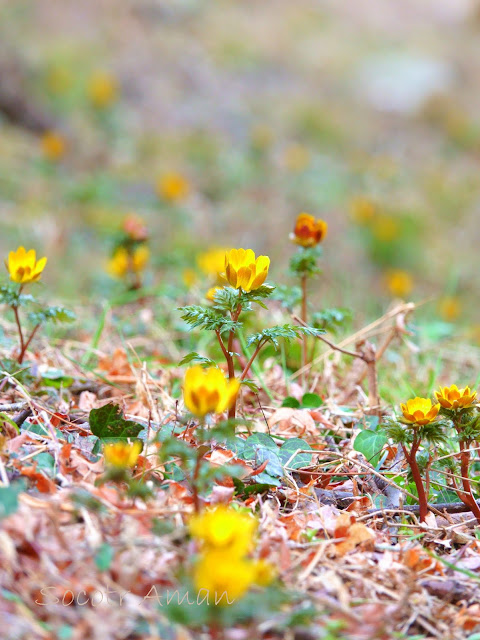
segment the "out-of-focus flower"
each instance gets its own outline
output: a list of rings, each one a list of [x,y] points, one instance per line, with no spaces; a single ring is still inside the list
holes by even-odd
[[[209,413],[222,413],[233,405],[239,390],[240,385],[239,381],[235,379],[227,380],[221,370],[214,367],[204,369],[200,366],[194,366],[187,370],[184,381],[184,399],[186,407],[195,415],[199,417],[203,417]]]
[[[5,263],[11,280],[21,284],[25,284],[39,280],[47,262],[47,258],[44,257],[37,261],[36,258],[36,252],[33,248],[27,252],[22,245],[16,250],[9,253],[8,259]]]
[[[204,274],[213,278],[219,279],[221,273],[223,273],[225,268],[225,255],[228,251],[228,249],[214,247],[200,254],[197,258],[197,263]]]
[[[211,287],[207,292],[205,296],[208,301],[213,302],[216,292],[222,289],[224,287],[217,286],[213,286],[215,287]]]
[[[256,570],[254,561],[231,554],[227,551],[210,551],[201,555],[194,567],[193,579],[197,592],[206,591],[210,599],[208,604],[215,604],[219,606],[227,606],[243,596],[256,581]]]
[[[255,580],[255,584],[262,586],[266,586],[272,582],[275,577],[276,573],[275,567],[269,562],[265,560],[261,559],[254,563],[256,574]]]
[[[436,418],[440,408],[440,404],[432,405],[431,399],[417,397],[416,398],[408,400],[406,404],[401,404],[401,408],[405,421],[408,423],[422,426],[433,422]]]
[[[150,255],[150,249],[144,244],[140,244],[134,248],[131,252],[125,247],[121,246],[116,249],[108,264],[108,270],[111,275],[118,278],[124,278],[129,272],[138,273],[144,270],[148,262]]]
[[[327,222],[321,219],[316,219],[313,215],[306,213],[300,213],[297,217],[293,233],[290,235],[290,239],[295,243],[304,247],[312,247],[323,241],[326,236],[328,230],[328,226]]]
[[[159,197],[168,202],[175,203],[182,201],[190,194],[190,185],[187,179],[182,174],[175,172],[167,172],[158,179],[156,186],[156,190]]]
[[[472,391],[469,386],[459,389],[456,385],[452,385],[449,387],[442,387],[437,391],[435,391],[435,396],[439,404],[444,408],[452,410],[468,408],[475,404],[477,393],[476,391]]]
[[[257,289],[264,283],[268,274],[270,263],[270,258],[266,256],[255,257],[255,253],[251,249],[246,250],[241,248],[231,250],[225,254],[225,269],[226,279],[233,288],[241,289],[247,292]]]
[[[409,273],[403,270],[392,270],[386,274],[386,284],[390,293],[394,296],[400,298],[404,298],[410,294],[413,288],[413,278]]]
[[[118,94],[118,84],[115,76],[108,72],[104,71],[97,71],[90,77],[87,89],[90,100],[94,107],[101,109],[107,108],[117,100]]]
[[[376,206],[372,200],[363,196],[358,196],[351,201],[350,206],[350,216],[355,223],[361,225],[365,225],[371,222],[374,218],[376,214]]]
[[[64,137],[59,133],[55,131],[47,131],[42,136],[40,141],[43,154],[49,161],[57,161],[63,156],[66,150],[66,142]]]
[[[303,171],[308,167],[311,158],[309,150],[305,146],[298,144],[290,145],[285,151],[284,156],[284,162],[287,169],[293,172],[299,172]]]
[[[148,230],[144,220],[141,217],[134,214],[130,214],[123,220],[123,229],[130,239],[138,242],[145,241],[148,237]]]
[[[227,551],[233,556],[239,557],[247,554],[253,550],[254,544],[253,538],[258,524],[256,519],[248,514],[239,512],[225,505],[219,505],[212,509],[208,509],[199,514],[192,517],[189,522],[189,529],[192,536],[201,543],[202,550],[213,551]]]
[[[142,448],[142,444],[137,439],[134,443],[117,442],[106,444],[104,448],[104,457],[108,465],[121,468],[130,468],[135,466]]]
[[[450,296],[452,297],[445,297],[440,301],[438,305],[438,309],[439,313],[444,320],[448,322],[453,322],[458,319],[461,313],[462,309],[460,300],[456,297]]]
[[[373,234],[376,239],[382,242],[389,242],[393,240],[398,236],[399,230],[398,222],[392,216],[380,215],[375,218],[372,225]]]
[[[198,279],[198,275],[196,271],[191,268],[187,268],[183,270],[182,275],[182,280],[186,287],[190,288],[191,287],[196,283]]]

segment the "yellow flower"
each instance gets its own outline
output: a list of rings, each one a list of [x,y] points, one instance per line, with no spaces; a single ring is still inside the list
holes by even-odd
[[[64,155],[66,148],[66,143],[64,137],[57,132],[53,131],[46,131],[41,138],[41,146],[44,156],[51,161],[55,161],[59,159]]]
[[[143,244],[136,247],[131,254],[124,246],[122,246],[117,248],[108,263],[108,270],[111,275],[118,278],[123,278],[131,271],[135,273],[138,273],[144,270],[149,259],[150,255],[150,249],[145,245]]]
[[[328,228],[328,223],[321,219],[316,219],[311,215],[307,213],[300,213],[297,217],[293,233],[290,235],[290,239],[295,243],[304,247],[312,247],[323,241],[326,236]]]
[[[44,257],[37,261],[36,258],[36,253],[33,248],[27,252],[22,245],[14,252],[10,252],[8,259],[5,263],[8,271],[10,275],[10,279],[21,284],[25,284],[39,280],[47,262],[47,258]]]
[[[376,207],[373,201],[366,197],[362,196],[358,196],[351,201],[350,206],[350,214],[353,221],[360,225],[365,225],[372,221],[376,213]]]
[[[118,85],[115,77],[110,73],[103,71],[96,71],[90,78],[88,85],[88,93],[90,100],[94,107],[102,109],[108,107],[117,99],[118,93]]]
[[[213,303],[216,292],[222,289],[224,287],[217,286],[213,286],[215,287],[211,287],[207,292],[205,296],[207,300],[209,300],[211,303],[212,301]]]
[[[399,231],[399,227],[397,221],[393,218],[389,216],[382,215],[377,217],[372,226],[374,237],[375,235],[376,239],[382,242],[389,242],[393,240],[397,236]]]
[[[265,256],[260,256],[255,259],[255,254],[251,249],[246,250],[241,248],[239,249],[233,249],[226,253],[225,258],[225,265],[226,279],[232,287],[248,292],[259,288],[265,281],[268,274],[270,263],[269,257]]]
[[[122,468],[133,467],[136,465],[139,455],[142,449],[142,443],[137,440],[132,444],[124,442],[118,442],[106,444],[104,448],[104,454],[105,460],[109,465]]]
[[[221,413],[232,406],[237,395],[240,385],[239,381],[235,379],[227,380],[221,370],[214,367],[204,369],[200,366],[194,366],[186,371],[184,383],[184,401],[187,408],[195,415],[199,417],[203,417],[209,413]]]
[[[305,146],[298,144],[290,145],[285,151],[284,158],[285,165],[288,170],[294,172],[300,172],[306,169],[310,162],[310,152]]]
[[[431,399],[416,397],[416,398],[408,400],[406,404],[401,404],[401,408],[405,421],[411,424],[415,424],[421,426],[432,423],[436,418],[441,404],[432,405]]]
[[[194,567],[193,578],[196,590],[201,598],[208,595],[210,604],[217,604],[221,606],[225,606],[242,597],[256,581],[256,569],[254,561],[233,555],[225,551],[209,551],[200,556]]]
[[[123,247],[118,247],[115,251],[108,264],[108,270],[110,274],[118,278],[123,278],[127,273],[129,269],[129,255],[127,250]]]
[[[257,527],[257,520],[248,514],[242,513],[224,505],[220,505],[212,509],[208,509],[190,519],[189,524],[190,534],[196,539],[201,542],[203,550],[212,551],[227,551],[233,556],[241,557],[252,551],[254,535]]]
[[[225,255],[229,250],[215,247],[205,252],[201,253],[197,258],[197,263],[198,265],[205,275],[213,277],[218,279],[221,273],[223,273],[225,266]]]
[[[131,266],[132,270],[136,273],[140,272],[144,270],[149,260],[150,256],[150,251],[147,245],[143,244],[139,244],[133,251],[131,258]]]
[[[396,297],[403,298],[409,295],[413,288],[413,280],[411,276],[408,272],[401,270],[391,270],[386,277],[386,283],[390,293]]]
[[[435,396],[440,405],[444,408],[449,409],[461,409],[470,407],[475,403],[477,392],[472,390],[468,387],[458,389],[457,385],[452,385],[449,387],[440,387],[440,391],[435,391]]]
[[[187,268],[183,270],[182,274],[182,278],[183,282],[186,286],[190,288],[194,285],[198,278],[197,272],[193,269],[191,268]]]
[[[276,574],[275,567],[270,563],[265,560],[261,559],[255,562],[254,565],[256,574],[255,579],[255,584],[262,586],[266,586],[272,582]]]
[[[458,318],[461,313],[461,304],[458,298],[454,297],[444,297],[440,302],[438,306],[439,313],[445,321],[449,322],[453,322]]]
[[[160,197],[168,202],[176,203],[186,198],[190,191],[190,184],[184,176],[176,172],[169,172],[162,175],[158,180],[156,186],[157,193]]]

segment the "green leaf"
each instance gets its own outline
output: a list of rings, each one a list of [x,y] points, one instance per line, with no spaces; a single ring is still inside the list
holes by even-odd
[[[7,487],[0,487],[0,519],[4,518],[16,512],[18,508],[18,495],[25,490],[25,484],[23,481],[19,481]]]
[[[206,308],[196,305],[191,305],[176,309],[181,312],[182,319],[193,328],[200,327],[206,330],[220,331],[222,333],[228,331],[235,331],[243,324],[241,323],[232,321],[219,312],[212,308]]]
[[[107,543],[102,543],[94,557],[95,564],[99,571],[105,571],[109,569],[114,558],[115,553],[113,547]]]
[[[290,259],[290,270],[294,275],[299,276],[308,275],[309,277],[322,272],[317,265],[317,261],[321,253],[321,247],[316,247],[314,248],[307,248],[301,249]]]
[[[72,377],[65,375],[61,369],[49,369],[46,371],[42,372],[41,376],[44,386],[48,386],[56,388],[64,388],[69,387],[73,384],[74,380]]]
[[[387,435],[382,431],[374,431],[367,429],[360,432],[356,437],[353,444],[353,448],[364,455],[367,460],[375,467],[378,463],[380,459],[383,447],[388,443]]]
[[[11,307],[18,307],[23,306],[30,303],[35,302],[35,298],[29,294],[18,294],[18,285],[9,284],[0,286],[0,304],[5,304]]]
[[[10,417],[7,413],[1,412],[0,413],[0,433],[2,432],[3,428],[4,425],[7,424],[15,429],[17,433],[20,433],[20,430],[18,426]]]
[[[277,325],[266,329],[249,337],[247,341],[247,346],[254,344],[258,345],[262,342],[270,342],[277,348],[279,343],[279,339],[282,338],[288,342],[303,335],[318,336],[326,332],[321,329],[316,329],[312,327],[302,327],[294,325],[284,324],[286,325]]]
[[[126,420],[123,416],[122,409],[118,406],[111,403],[97,409],[91,409],[89,416],[89,422],[92,433],[102,440],[115,440],[131,438],[137,438],[144,427],[136,422]]]
[[[71,311],[65,308],[58,306],[52,306],[30,313],[28,317],[32,324],[40,324],[47,321],[51,321],[55,323],[60,322],[65,322],[69,323],[75,321],[76,315]]]
[[[303,395],[301,406],[304,408],[308,408],[313,409],[318,408],[324,404],[322,398],[318,394],[312,393],[307,393]]]
[[[197,352],[194,351],[189,353],[182,358],[178,364],[178,366],[182,366],[191,363],[196,363],[207,366],[216,366],[216,363],[211,359],[207,357],[199,355]]]
[[[281,406],[283,407],[287,407],[297,409],[301,406],[299,400],[291,396],[289,396],[285,398],[284,399]]]
[[[271,437],[265,434],[259,433],[255,433],[244,441],[243,449],[240,455],[243,460],[255,460],[257,451],[261,448],[266,448],[276,453],[278,449],[277,445]]]
[[[311,446],[300,438],[292,438],[285,441],[279,450],[278,455],[283,466],[288,464],[289,468],[297,469],[305,467],[310,465],[312,461],[312,455],[307,453],[297,453],[292,460],[292,456],[299,450],[311,450]]]

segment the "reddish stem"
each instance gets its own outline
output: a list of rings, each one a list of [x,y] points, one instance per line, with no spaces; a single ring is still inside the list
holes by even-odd
[[[410,453],[402,443],[402,446],[405,457],[411,469],[415,485],[417,490],[419,502],[419,516],[421,522],[425,522],[428,512],[428,503],[421,475],[416,458],[416,454],[420,445],[420,439],[414,439]]]
[[[466,448],[466,440],[460,440],[460,458],[462,482],[463,489],[466,494],[464,503],[470,506],[471,510],[480,525],[480,508],[477,503],[473,494],[470,482],[469,476],[470,456],[470,452],[468,448]]]
[[[307,323],[307,275],[304,273],[301,277],[302,303],[301,310],[301,319],[305,326]],[[307,347],[307,336],[304,336],[302,343],[302,384],[305,385],[306,384],[307,374],[306,367],[308,362]]]

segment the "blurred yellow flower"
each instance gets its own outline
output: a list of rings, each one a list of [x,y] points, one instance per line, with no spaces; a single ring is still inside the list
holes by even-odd
[[[462,309],[460,300],[456,297],[445,297],[439,302],[438,309],[439,313],[444,320],[448,322],[453,322],[458,319],[461,313]]]
[[[212,509],[208,509],[199,514],[192,517],[189,522],[189,529],[192,536],[201,543],[202,550],[213,551],[227,551],[233,556],[241,557],[253,550],[254,542],[253,538],[257,528],[257,520],[248,514],[239,512],[225,505],[220,505]]]
[[[416,398],[408,400],[406,404],[401,404],[401,408],[405,421],[411,424],[422,426],[433,422],[436,418],[441,404],[432,405],[431,399],[416,397]]]
[[[148,262],[150,255],[150,250],[144,243],[134,248],[132,252],[131,252],[122,246],[116,249],[108,264],[108,270],[111,275],[118,278],[124,278],[129,272],[138,273],[144,270]]]
[[[90,100],[94,107],[101,109],[107,108],[118,99],[118,86],[116,78],[111,73],[104,71],[97,71],[90,77],[87,89]]]
[[[395,239],[399,232],[399,226],[397,221],[391,216],[382,215],[376,217],[372,225],[372,230],[376,239],[382,242],[389,242]]]
[[[306,247],[312,247],[323,241],[326,236],[328,230],[328,226],[327,222],[321,219],[315,219],[313,215],[301,212],[297,217],[293,233],[290,235],[290,239],[296,244]]]
[[[220,606],[225,606],[231,604],[236,600],[242,597],[255,582],[256,578],[256,569],[254,561],[231,554],[227,551],[215,551],[203,553],[195,564],[193,576],[195,587],[200,597],[209,595],[209,604],[216,604]],[[205,593],[201,593],[203,589]]]
[[[275,567],[269,562],[265,560],[261,559],[255,562],[254,566],[256,574],[255,579],[255,584],[262,586],[266,586],[272,582],[275,577],[276,573]]]
[[[215,287],[211,287],[207,292],[205,296],[207,300],[209,300],[211,303],[212,301],[213,303],[216,292],[222,289],[224,287],[218,286],[213,286]]]
[[[456,385],[452,385],[449,387],[440,387],[439,391],[435,391],[435,396],[439,404],[444,408],[452,410],[457,409],[461,409],[470,407],[475,403],[477,392],[471,390],[469,386],[459,389]]]
[[[44,257],[37,261],[36,258],[36,252],[33,248],[27,252],[22,245],[17,250],[9,253],[8,259],[5,263],[11,280],[21,284],[25,284],[39,280],[47,262],[47,258]]]
[[[183,270],[182,275],[182,280],[186,287],[190,288],[191,287],[196,283],[198,279],[198,275],[196,271],[191,268],[187,268]]]
[[[167,172],[157,180],[156,189],[158,196],[168,202],[175,203],[183,200],[190,194],[190,185],[187,179],[182,174],[175,172]]]
[[[410,294],[413,288],[413,278],[408,272],[401,270],[392,270],[386,274],[386,284],[390,293],[394,296],[400,298],[404,298]]]
[[[270,263],[270,258],[266,256],[255,257],[255,253],[251,249],[246,250],[241,248],[239,249],[233,249],[226,253],[225,258],[225,269],[226,279],[233,288],[241,289],[246,292],[258,289],[265,281],[268,274]]]
[[[49,161],[57,161],[63,156],[66,150],[66,142],[64,137],[56,131],[47,131],[42,136],[40,141],[43,154]]]
[[[299,172],[303,171],[308,167],[311,158],[309,150],[303,145],[295,144],[290,146],[285,150],[284,157],[284,162],[287,169],[293,172]]]
[[[351,201],[350,206],[350,216],[354,222],[360,225],[365,225],[372,221],[376,214],[376,206],[372,200],[363,196],[358,196]]]
[[[137,440],[131,444],[124,442],[116,442],[104,445],[104,457],[108,465],[122,468],[133,467],[136,465],[139,455],[142,449],[142,443]]]
[[[225,255],[229,249],[214,247],[200,254],[197,258],[197,263],[199,267],[205,275],[218,279],[225,269]]]
[[[239,381],[235,379],[227,380],[224,374],[221,370],[214,367],[204,369],[200,366],[194,366],[187,370],[184,381],[184,401],[187,408],[192,413],[199,417],[203,417],[209,413],[222,413],[233,405],[239,390],[240,385]]]

